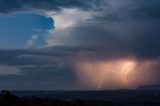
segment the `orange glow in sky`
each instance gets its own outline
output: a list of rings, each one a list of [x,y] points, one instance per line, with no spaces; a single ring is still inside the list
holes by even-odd
[[[150,72],[152,72],[147,70],[156,62],[149,61],[139,62],[134,59],[116,59],[118,60],[98,61],[100,60],[92,61],[84,60],[76,61],[74,64],[74,69],[77,76],[80,82],[84,85],[88,86],[92,88],[99,89],[113,89],[130,88],[134,88],[142,84],[144,84],[150,82],[151,76]]]

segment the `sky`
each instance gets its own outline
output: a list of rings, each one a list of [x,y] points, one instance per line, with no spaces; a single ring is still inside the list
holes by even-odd
[[[135,89],[140,86],[149,85],[160,84],[160,41],[160,0],[0,0],[0,89],[17,90],[101,90],[101,89],[105,90],[124,89]]]

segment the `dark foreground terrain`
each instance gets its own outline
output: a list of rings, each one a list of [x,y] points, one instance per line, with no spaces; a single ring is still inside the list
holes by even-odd
[[[160,91],[137,91],[123,90],[120,90],[116,91],[69,91],[71,92],[67,91],[15,91],[11,93],[8,91],[2,91],[0,94],[0,106],[160,106]]]

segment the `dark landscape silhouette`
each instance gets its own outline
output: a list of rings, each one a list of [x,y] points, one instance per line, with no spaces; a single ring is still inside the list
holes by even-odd
[[[10,92],[5,90],[1,91],[0,96],[0,106],[160,106],[160,90],[158,85],[153,85],[149,86],[142,86],[137,88],[137,90],[129,90],[125,89],[110,91],[112,90],[100,91],[10,91]]]

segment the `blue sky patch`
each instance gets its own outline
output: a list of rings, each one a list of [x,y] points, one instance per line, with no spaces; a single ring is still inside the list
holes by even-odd
[[[0,48],[6,49],[15,48],[23,48],[26,44],[26,43],[30,38],[31,40],[31,36],[37,34],[39,35],[44,34],[45,31],[49,29],[53,28],[53,22],[52,18],[46,17],[41,15],[31,14],[27,13],[29,14],[19,14],[7,16],[0,16]],[[40,38],[38,42],[41,42],[42,45],[43,40],[41,39]]]

